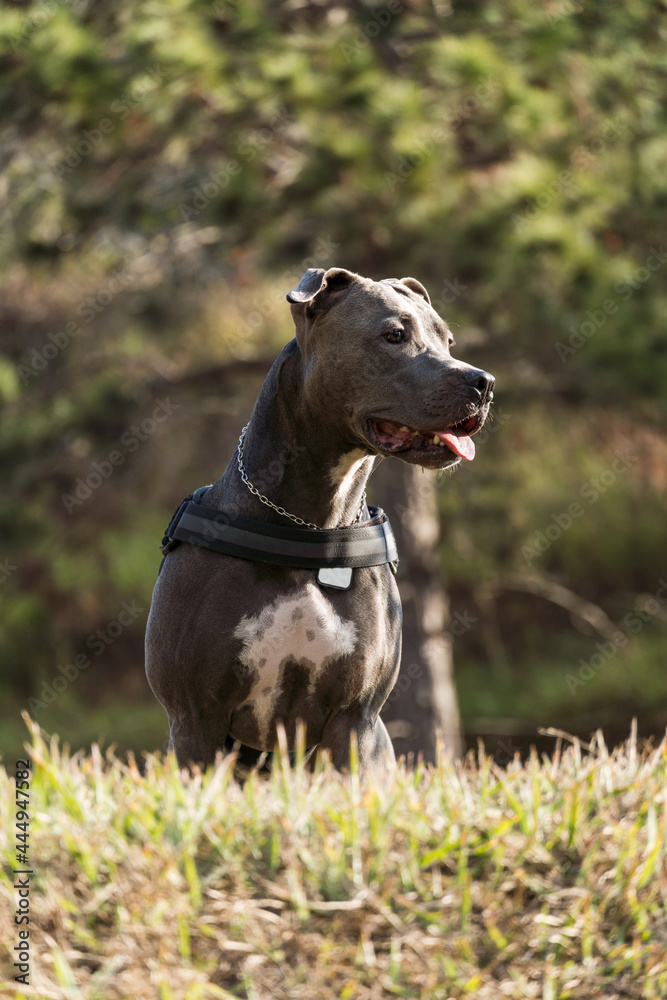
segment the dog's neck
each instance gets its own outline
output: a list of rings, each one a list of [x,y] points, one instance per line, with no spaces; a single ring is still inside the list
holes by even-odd
[[[308,411],[302,390],[301,355],[293,340],[285,348],[272,367],[261,390],[251,417],[243,448],[246,475],[256,489],[274,503],[307,522],[325,528],[349,526],[355,522],[367,481],[374,464],[374,457],[354,445],[328,412],[326,399],[321,401],[322,409],[316,415]],[[243,482],[238,467],[238,453],[235,452],[220,480],[214,486],[205,501],[229,512],[276,524],[300,526],[260,501]]]

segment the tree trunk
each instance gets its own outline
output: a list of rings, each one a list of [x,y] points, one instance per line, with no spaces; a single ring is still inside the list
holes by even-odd
[[[403,641],[401,666],[398,681],[381,714],[390,734],[397,756],[411,755],[415,761],[420,756],[427,762],[435,762],[438,731],[442,734],[445,750],[456,757],[461,755],[462,745],[457,698],[454,684],[451,639],[449,631],[449,603],[438,571],[437,548],[440,537],[440,526],[434,482],[420,468],[398,461],[383,460],[373,474],[369,486],[374,502],[388,513],[395,534],[400,558],[397,578],[403,606]]]

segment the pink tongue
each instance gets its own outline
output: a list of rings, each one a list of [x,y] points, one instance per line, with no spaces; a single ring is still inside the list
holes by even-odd
[[[463,434],[456,434],[450,431],[442,431],[437,434],[450,448],[454,453],[463,458],[471,461],[475,455],[475,444],[470,436]]]

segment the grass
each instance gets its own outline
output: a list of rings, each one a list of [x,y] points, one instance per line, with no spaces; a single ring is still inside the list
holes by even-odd
[[[92,741],[104,746],[113,745],[121,757],[131,750],[167,748],[169,736],[167,716],[146,685],[148,695],[141,691],[142,696],[129,700],[127,694],[124,699],[118,694],[99,699],[99,692],[94,691],[94,684],[90,683],[86,690],[98,695],[98,703],[94,705],[86,702],[77,689],[68,689],[52,703],[36,713],[40,725],[49,732],[66,732],[69,745],[74,748],[90,747]],[[21,711],[27,706],[27,698],[20,699],[5,688],[0,687],[0,701],[3,705],[3,718],[0,733],[0,764],[12,765],[25,738],[25,726],[21,720]],[[36,694],[41,690],[38,684]]]
[[[390,997],[573,1000],[664,997],[667,993],[667,936],[665,859],[667,742],[639,750],[636,739],[609,753],[599,733],[589,747],[555,745],[553,756],[498,768],[482,751],[455,765],[443,758],[436,767],[404,770],[379,783],[360,782],[356,767],[342,777],[322,762],[312,774],[280,757],[271,778],[251,777],[242,787],[234,780],[228,757],[204,773],[180,774],[171,756],[148,755],[140,766],[97,748],[72,756],[27,719],[32,739],[31,819],[32,915],[30,944],[33,957],[30,989],[13,982],[16,896],[8,870],[15,866],[13,770],[0,772],[4,871],[0,888],[0,997],[103,1000],[203,1000],[207,998],[362,1000]]]

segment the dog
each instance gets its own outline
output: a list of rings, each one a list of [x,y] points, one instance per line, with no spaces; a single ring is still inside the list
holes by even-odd
[[[401,604],[394,574],[396,561],[386,515],[365,505],[365,487],[375,463],[389,455],[429,469],[444,469],[475,457],[474,437],[486,420],[493,397],[494,376],[451,357],[452,336],[446,323],[433,309],[426,289],[414,278],[371,280],[343,268],[309,269],[288,296],[296,331],[269,371],[236,452],[218,481],[183,502],[165,538],[165,558],[154,590],[146,634],[146,672],[150,687],[169,715],[170,743],[180,766],[212,763],[218,750],[236,749],[249,767],[274,750],[279,726],[283,726],[289,751],[294,749],[300,719],[308,752],[327,750],[336,769],[349,768],[351,733],[355,733],[361,774],[389,767],[395,759],[391,741],[379,714],[398,677],[401,651]]]

